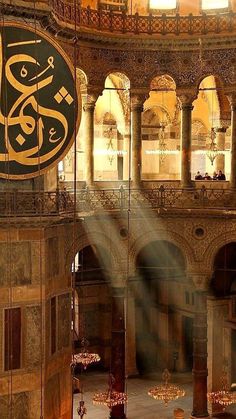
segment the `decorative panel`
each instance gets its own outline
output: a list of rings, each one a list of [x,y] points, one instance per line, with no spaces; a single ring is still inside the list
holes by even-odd
[[[56,297],[52,297],[54,298],[51,298],[51,314],[50,312],[51,319],[51,323],[50,321],[51,327],[51,354],[52,354],[56,352]]]
[[[58,238],[56,237],[52,237],[47,240],[47,253],[46,257],[47,265],[47,270],[49,278],[55,276],[59,274],[59,251]]]
[[[67,293],[68,294],[59,295],[58,298],[58,347],[59,351],[61,348],[66,347],[70,346],[71,328],[71,294]]]
[[[9,243],[0,243],[0,286],[10,286],[10,283],[12,286],[21,285],[27,285],[31,283],[31,251],[29,242],[20,242],[18,243],[14,242]]]
[[[63,50],[54,40],[45,33],[21,24],[5,23],[4,30],[0,36],[0,43],[1,83],[4,87],[1,92],[0,133],[2,140],[0,146],[0,177],[15,179],[31,178],[43,173],[62,159],[72,145],[77,117],[80,109],[77,99],[72,67]]]
[[[40,331],[41,317],[41,310],[40,306],[25,307],[25,331],[24,338],[25,342],[24,347],[24,365],[25,369],[34,367],[39,366],[41,361],[41,335]]]
[[[60,406],[61,402],[60,397],[60,378],[59,374],[56,374],[49,379],[46,385],[45,398],[45,418],[59,418],[61,417],[60,412]]]
[[[0,396],[0,418],[3,419],[8,419],[11,417],[15,419],[29,419],[29,403],[28,394],[24,392],[20,393],[14,394],[12,396],[12,407],[10,411],[9,406],[9,400],[8,396]]]

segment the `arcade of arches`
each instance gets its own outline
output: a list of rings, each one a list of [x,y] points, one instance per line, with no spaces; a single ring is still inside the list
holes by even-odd
[[[71,360],[72,351],[80,352],[82,336],[88,338],[88,350],[101,356],[100,364],[91,368],[92,373],[111,371],[115,378],[115,387],[119,392],[126,389],[128,377],[148,377],[167,368],[177,376],[187,373],[191,378],[191,418],[210,418],[224,413],[222,405],[207,403],[207,392],[217,390],[224,372],[230,385],[236,382],[236,42],[236,0],[201,1],[179,0],[164,7],[162,2],[114,0],[85,0],[78,2],[67,0],[15,1],[5,0],[0,3],[2,22],[8,20],[45,30],[64,50],[72,64],[81,95],[81,121],[75,143],[57,166],[33,180],[0,181],[0,419],[69,419],[73,416]],[[117,406],[110,411],[110,419],[135,419],[124,406]],[[235,417],[235,406],[226,408],[227,417]],[[159,419],[166,419],[164,406]]]

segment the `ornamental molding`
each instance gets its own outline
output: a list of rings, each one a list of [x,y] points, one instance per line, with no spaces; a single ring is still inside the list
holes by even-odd
[[[130,80],[131,89],[142,89],[148,91],[154,78],[160,76],[167,75],[173,79],[177,89],[186,89],[191,91],[191,95],[197,95],[198,88],[202,80],[209,75],[217,76],[221,80],[223,87],[233,88],[236,83],[236,50],[229,49],[223,50],[206,50],[202,56],[202,60],[199,64],[199,51],[164,51],[160,50],[154,51],[145,51],[135,50],[129,51],[114,49],[94,48],[81,45],[77,59],[77,66],[83,70],[88,78],[89,85],[103,85],[108,74],[119,71],[125,74]]]
[[[84,28],[80,25],[76,34],[76,41],[91,44],[91,46],[100,48],[102,43],[106,47],[113,47],[115,46],[123,48],[147,49],[182,50],[194,50],[215,49],[236,48],[236,36],[231,31],[228,35],[223,32],[223,35],[215,33],[203,34],[205,33],[182,33],[178,40],[178,34],[174,33],[168,33],[168,39],[164,38],[168,32],[159,35],[151,34],[140,35],[140,33],[115,33],[115,31],[99,32],[92,27]],[[13,7],[11,0],[6,0],[2,2],[1,12],[11,19],[17,17],[18,20],[23,19],[29,19],[29,23],[32,23],[32,19],[36,18],[39,24],[46,30],[58,38],[69,43],[74,42],[75,35],[74,26],[66,22],[61,21],[53,15],[52,11],[45,3],[44,9],[18,6],[15,3]],[[198,18],[202,18],[201,14]]]
[[[124,34],[116,35],[112,33],[107,34],[95,33],[90,33],[91,28],[83,29],[76,33],[76,43],[75,39],[75,31],[66,27],[59,26],[48,12],[37,11],[36,16],[40,25],[55,37],[70,57],[73,64],[75,62],[74,55],[76,49],[77,54],[76,65],[84,71],[90,85],[103,86],[107,75],[112,72],[123,72],[129,79],[132,87],[145,87],[149,89],[153,78],[167,73],[174,81],[177,88],[190,87],[197,89],[202,79],[210,75],[218,76],[221,80],[223,85],[229,87],[236,84],[236,35],[232,34],[223,36],[215,34],[205,35],[194,35],[178,38],[178,36],[165,38],[161,35],[147,35],[143,38],[139,35]],[[29,19],[29,24],[33,25],[30,9],[13,7],[5,4],[3,9],[4,13],[12,18],[21,20],[26,10],[25,16]]]

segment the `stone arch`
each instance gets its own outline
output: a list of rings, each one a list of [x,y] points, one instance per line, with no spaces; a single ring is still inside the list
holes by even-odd
[[[196,94],[198,94],[199,88],[203,80],[207,78],[208,77],[212,76],[214,78],[218,88],[224,89],[225,86],[221,75],[217,73],[213,72],[215,73],[209,72],[207,72],[203,74],[197,78],[196,83]],[[216,81],[217,79],[217,83]]]
[[[175,91],[176,89],[176,83],[174,78],[175,77],[170,74],[172,73],[156,75],[156,72],[153,71],[150,75],[148,81],[148,83],[150,90],[154,89],[169,89]]]
[[[223,84],[221,80],[217,75],[215,78],[216,90],[218,98],[220,110],[220,121],[223,128],[225,123],[226,127],[228,125],[230,125],[231,119],[231,111],[229,101],[227,97],[224,92]]]
[[[111,70],[111,68],[103,73],[101,76],[99,85],[100,85],[103,90],[105,88],[106,80],[113,75],[119,75],[123,77],[126,81],[127,84],[128,82],[128,87],[127,87],[129,90],[131,82],[129,75],[124,71],[117,67],[112,68]]]
[[[66,261],[65,266],[67,273],[71,272],[71,266],[74,259],[77,253],[85,247],[93,245],[99,245],[105,249],[111,258],[111,271],[112,269],[116,270],[119,269],[119,253],[116,246],[114,242],[104,234],[101,234],[101,232],[94,232],[89,235],[85,233],[79,234],[75,239],[74,243],[72,243],[66,254]]]
[[[199,118],[193,118],[192,121],[192,135],[199,135],[201,133],[207,133],[207,127],[205,125],[204,121],[203,121]]]
[[[144,123],[145,121],[145,116],[146,116],[148,112],[153,113],[153,115],[157,115],[156,116],[159,120],[159,118],[156,111],[155,113],[155,108],[156,110],[160,109],[163,112],[166,117],[167,122],[168,120],[168,125],[171,121],[171,119],[168,110],[167,106],[166,106],[160,104],[153,106],[149,106],[146,108],[145,108],[142,116],[143,120]]]
[[[213,240],[208,247],[204,255],[204,261],[209,267],[211,271],[212,272],[213,272],[214,266],[214,262],[217,254],[222,247],[232,242],[236,242],[236,230],[230,230],[222,233]]]
[[[167,241],[173,244],[180,249],[183,254],[185,261],[186,271],[189,270],[194,263],[194,253],[193,249],[189,246],[188,242],[178,234],[172,231],[162,229],[164,230],[157,230],[146,232],[141,236],[134,241],[130,249],[130,259],[131,265],[136,266],[136,260],[138,255],[143,248],[151,242],[156,241],[160,241],[162,240]]]
[[[127,120],[130,106],[129,101],[129,93],[130,81],[126,74],[117,71],[115,72],[109,72],[106,76],[104,80],[103,87],[103,95],[99,98],[97,102],[98,106],[95,111],[96,122],[100,124],[103,119],[105,113],[110,112],[116,120],[119,131],[123,134],[125,133]],[[113,87],[114,91],[106,89],[109,85]]]
[[[85,91],[86,91],[88,83],[88,79],[86,73],[80,68],[76,68],[76,75],[79,80],[80,84],[80,89],[82,93]]]

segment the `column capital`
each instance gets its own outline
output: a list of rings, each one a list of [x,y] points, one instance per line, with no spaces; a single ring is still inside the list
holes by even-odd
[[[193,108],[193,102],[197,97],[196,93],[194,91],[188,90],[177,89],[176,92],[177,97],[180,103],[181,110],[182,109],[187,109],[185,108],[192,110]]]
[[[216,133],[226,133],[227,127],[226,126],[222,126],[220,127],[216,127],[215,130]]]
[[[112,286],[111,289],[112,297],[124,298],[125,296],[125,287],[123,286]]]
[[[83,108],[85,111],[90,109],[92,110],[95,108],[96,102],[99,96],[103,94],[102,93],[100,90],[96,90],[88,88],[87,91],[88,92],[84,95],[82,95],[83,104]]]
[[[229,102],[231,109],[232,110],[236,110],[236,92],[234,91],[226,91],[225,93],[229,101]]]
[[[188,270],[187,274],[194,284],[196,288],[196,291],[203,292],[208,292],[209,288],[209,284],[212,276],[212,272],[210,271],[202,271],[198,270],[196,271]]]
[[[142,113],[143,109],[143,105],[148,96],[149,95],[147,91],[142,89],[131,89],[130,95],[131,99],[131,111],[136,110],[140,110]]]

